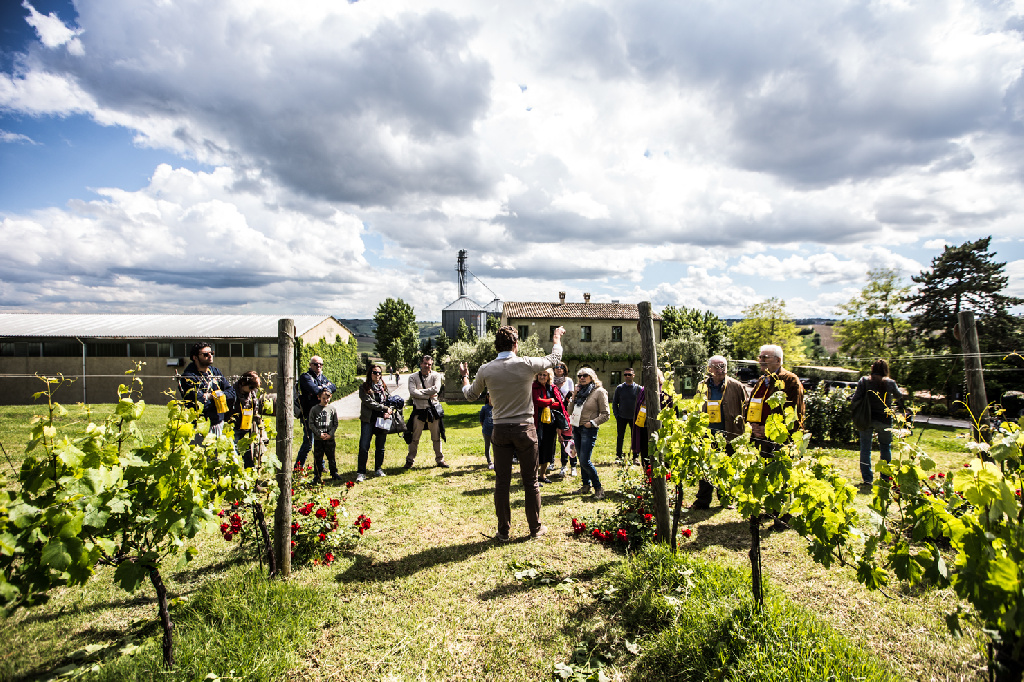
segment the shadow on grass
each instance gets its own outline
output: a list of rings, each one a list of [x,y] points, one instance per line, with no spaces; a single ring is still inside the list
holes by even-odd
[[[153,605],[155,610],[157,600],[155,594],[147,593],[144,589],[133,595],[125,594],[125,598],[120,600],[113,599],[69,608],[63,608],[58,614],[39,612],[30,613],[21,621],[26,624],[51,621],[58,617],[70,616],[103,611],[109,609],[132,608],[145,605]]]
[[[169,577],[178,584],[189,583],[208,576],[221,573],[229,568],[242,563],[252,562],[258,565],[259,559],[255,556],[252,548],[241,549],[237,547],[231,551],[229,556],[217,562],[202,566],[197,566],[193,568],[188,568],[172,573]]]
[[[354,563],[346,570],[336,576],[336,582],[383,582],[405,577],[438,565],[461,562],[497,546],[491,538],[455,545],[433,547],[398,559],[379,563],[374,562],[370,557],[361,554],[354,556]]]
[[[689,541],[680,541],[679,551],[691,554],[696,554],[711,546],[717,546],[733,551],[747,550],[750,546],[750,537],[749,522],[745,520],[719,524],[705,524],[700,526],[694,538]],[[691,513],[691,522],[706,520],[707,516],[693,518],[696,513]],[[706,514],[706,511],[697,513]],[[762,528],[762,537],[765,532]]]
[[[463,413],[446,412],[444,416],[445,429],[458,428],[480,428],[479,413],[479,409],[483,404],[482,402],[476,409]]]
[[[513,580],[506,584],[500,585],[477,595],[482,602],[516,595],[539,589],[554,590],[555,586],[551,584],[545,584],[535,580],[517,581]],[[589,570],[560,577],[558,583],[568,577],[575,583],[583,584],[603,578],[614,565],[619,562],[607,561]],[[593,609],[588,613],[592,615]]]

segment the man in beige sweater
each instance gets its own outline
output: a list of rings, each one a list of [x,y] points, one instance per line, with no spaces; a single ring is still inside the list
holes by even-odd
[[[495,486],[494,499],[498,526],[496,540],[508,541],[511,522],[509,493],[512,473],[513,458],[518,458],[521,476],[525,491],[525,511],[531,537],[542,536],[547,530],[540,520],[541,498],[537,480],[538,444],[531,389],[536,374],[553,367],[560,361],[562,351],[560,340],[565,330],[559,326],[552,334],[553,347],[550,354],[542,358],[525,358],[516,356],[519,347],[518,334],[513,326],[504,326],[497,331],[495,339],[496,359],[483,365],[470,386],[468,366],[465,362],[459,363],[464,395],[468,401],[475,401],[486,391],[490,396],[494,427],[492,435],[492,444],[494,452]]]

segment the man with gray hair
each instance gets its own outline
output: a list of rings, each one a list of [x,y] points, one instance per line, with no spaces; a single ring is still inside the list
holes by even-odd
[[[753,438],[759,443],[763,455],[769,455],[778,449],[777,445],[766,438],[765,424],[770,414],[782,414],[786,407],[793,407],[796,411],[797,423],[796,428],[802,429],[805,412],[803,387],[798,377],[791,372],[782,368],[783,358],[783,350],[779,345],[767,344],[759,349],[758,360],[763,374],[759,379],[744,409],[747,422],[751,425]],[[776,384],[779,380],[784,384],[782,389],[786,395],[786,402],[782,408],[771,408],[767,402],[768,397],[778,390]]]
[[[537,374],[555,366],[560,361],[562,350],[560,339],[565,330],[560,326],[552,332],[552,352],[544,358],[518,357],[519,341],[515,327],[505,326],[496,331],[495,340],[496,359],[481,366],[474,380],[470,386],[468,365],[464,362],[460,363],[463,396],[470,401],[476,401],[485,391],[489,393],[492,406],[493,429],[491,441],[494,453],[495,486],[494,499],[498,527],[495,539],[501,542],[509,541],[511,517],[509,496],[513,459],[518,458],[525,495],[525,510],[531,537],[539,537],[547,532],[540,520],[541,499],[538,481],[538,443],[532,396],[532,385]]]
[[[728,442],[743,434],[745,427],[743,416],[743,404],[748,396],[746,387],[742,383],[726,374],[727,360],[723,355],[716,355],[709,358],[707,365],[708,372],[706,401],[703,409],[709,416],[709,430],[723,434],[727,443],[727,451],[731,454],[731,447]],[[691,510],[709,509],[714,488],[710,483],[702,479],[699,484],[697,496]]]

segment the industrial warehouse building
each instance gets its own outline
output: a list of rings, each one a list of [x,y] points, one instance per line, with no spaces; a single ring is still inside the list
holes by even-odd
[[[306,344],[348,342],[351,332],[334,317],[321,315],[158,315],[0,314],[0,404],[29,404],[43,385],[37,377],[62,375],[74,382],[61,387],[55,399],[63,403],[107,403],[116,401],[118,385],[125,383],[125,372],[140,362],[145,363],[140,374],[144,382],[143,399],[150,403],[165,403],[177,387],[175,378],[189,363],[189,347],[196,341],[209,341],[215,353],[214,364],[230,379],[250,370],[266,373],[277,373],[278,320],[286,317],[295,321],[296,338]]]

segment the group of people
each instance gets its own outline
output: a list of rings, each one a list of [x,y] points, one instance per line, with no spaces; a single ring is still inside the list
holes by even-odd
[[[573,380],[561,358],[562,326],[552,333],[552,353],[540,358],[519,357],[518,331],[508,325],[498,330],[495,339],[496,358],[482,366],[471,383],[467,363],[460,363],[463,396],[472,402],[484,397],[480,417],[488,466],[495,471],[495,504],[498,541],[508,540],[511,523],[509,493],[513,464],[518,464],[525,491],[525,510],[531,537],[542,535],[540,486],[552,482],[556,447],[561,454],[561,476],[574,476],[578,466],[582,485],[575,493],[602,498],[605,494],[592,458],[600,425],[616,416],[616,457],[623,460],[626,430],[630,431],[630,452],[635,463],[646,459],[645,392],[629,367],[611,399],[592,368],[582,367]],[[727,374],[727,358],[717,354],[707,361],[707,398],[703,408],[709,416],[709,428],[725,435],[726,447],[750,425],[753,440],[769,458],[780,446],[766,435],[765,426],[770,416],[793,407],[798,428],[802,428],[805,413],[803,385],[795,374],[783,368],[783,349],[770,343],[759,348],[758,361],[763,373],[751,390]],[[179,378],[179,388],[186,404],[200,410],[217,437],[230,419],[236,443],[250,436],[250,446],[243,455],[247,466],[254,466],[267,443],[256,398],[262,383],[257,373],[250,371],[231,384],[214,365],[212,345],[200,341],[191,348],[191,361]],[[329,403],[337,389],[323,373],[323,359],[314,355],[298,383],[303,436],[295,464],[303,467],[311,449],[314,454],[314,482],[322,480],[325,458],[332,479],[338,479],[335,437],[339,419]],[[361,426],[356,481],[366,480],[370,445],[374,444],[374,473],[382,477],[385,445],[395,419],[401,421],[401,398],[396,402],[383,380],[383,367],[371,364],[359,389]],[[405,468],[412,468],[424,429],[430,432],[436,466],[448,469],[441,442],[446,438],[440,394],[444,377],[433,369],[433,358],[426,354],[408,381],[413,410],[404,432],[408,445]],[[893,409],[903,410],[902,396],[883,359],[872,364],[871,376],[862,378],[852,399],[871,401],[871,427],[860,431],[861,471],[865,484],[872,483],[871,444],[877,434],[882,460],[891,461],[891,430]],[[715,489],[703,480],[691,509],[709,508]],[[786,397],[784,404],[776,407],[767,400],[781,385]]]

